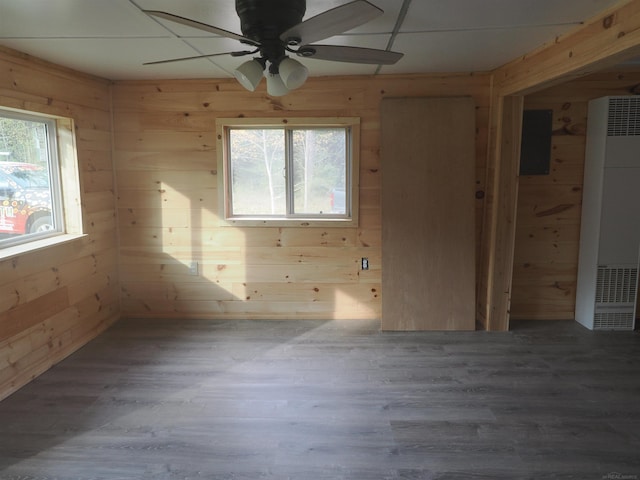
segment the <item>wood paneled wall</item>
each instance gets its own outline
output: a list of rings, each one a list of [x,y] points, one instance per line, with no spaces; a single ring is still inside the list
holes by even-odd
[[[588,100],[608,95],[627,95],[637,93],[640,82],[640,69],[625,69],[593,74],[525,97],[525,109],[553,109],[552,153],[550,174],[541,176],[520,176],[519,186],[511,311],[511,318],[549,320],[574,318],[580,227]]]
[[[310,79],[302,89],[280,98],[268,98],[262,85],[254,94],[243,89],[233,80],[116,82],[113,92],[120,240],[120,263],[123,313],[128,316],[234,318],[381,318],[381,286],[380,129],[379,106],[383,97],[472,96],[477,107],[476,167],[477,191],[484,190],[488,130],[490,77],[486,75],[402,76],[322,78]],[[217,187],[215,121],[217,117],[259,117],[327,117],[345,116],[361,118],[360,175],[360,216],[358,228],[320,228],[218,227],[219,208]],[[483,198],[477,200],[477,233],[479,238]],[[192,260],[199,263],[199,275],[191,275],[188,266]],[[370,270],[360,271],[360,257],[369,257]]]
[[[582,25],[550,43],[516,59],[493,71],[492,105],[499,106],[506,97],[525,95],[608,68],[637,57],[640,53],[640,0],[625,0],[597,14]],[[485,204],[485,218],[483,230],[478,290],[478,319],[489,330],[508,330],[509,325],[513,270],[510,266],[514,257],[507,254],[513,250],[515,241],[517,189],[512,186],[518,179],[503,175],[503,169],[513,170],[514,164],[502,164],[501,145],[506,138],[501,108],[493,108],[490,122],[489,151],[487,165],[488,194]]]
[[[73,119],[76,127],[76,138],[82,194],[84,232],[89,235],[72,242],[24,254],[0,261],[0,398],[5,397],[93,338],[120,317],[117,262],[114,184],[111,144],[110,94],[108,82],[66,70],[0,47],[0,105]]]

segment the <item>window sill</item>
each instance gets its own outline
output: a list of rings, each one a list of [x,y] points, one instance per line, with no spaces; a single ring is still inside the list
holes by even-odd
[[[62,234],[43,239],[4,248],[0,248],[0,261],[10,259],[17,256],[29,253],[74,241],[87,236],[86,234]]]
[[[328,228],[332,227],[339,228],[358,227],[358,222],[353,219],[326,219],[328,220],[316,219],[292,218],[288,219],[280,218],[227,218],[221,224],[221,226],[244,227],[291,227],[308,228],[319,227]]]

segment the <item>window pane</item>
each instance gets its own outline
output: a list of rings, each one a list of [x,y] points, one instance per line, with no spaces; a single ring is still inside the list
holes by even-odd
[[[343,215],[347,213],[345,188],[346,184],[346,130],[342,128],[320,128],[316,129],[297,129],[293,131],[293,162],[294,196],[294,214],[338,214]]]
[[[58,229],[54,223],[52,208],[53,191],[50,170],[51,158],[50,160],[47,123],[14,118],[0,117],[0,240],[14,240],[23,235],[35,233],[44,233]]]
[[[284,129],[230,129],[229,157],[231,176],[231,206],[233,215],[286,215],[285,168],[285,142]]]

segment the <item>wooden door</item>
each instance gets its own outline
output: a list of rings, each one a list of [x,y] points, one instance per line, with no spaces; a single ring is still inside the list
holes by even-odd
[[[472,98],[422,98],[384,99],[381,107],[382,151],[382,330],[473,330],[475,326],[475,238],[474,215],[475,141],[475,108]]]

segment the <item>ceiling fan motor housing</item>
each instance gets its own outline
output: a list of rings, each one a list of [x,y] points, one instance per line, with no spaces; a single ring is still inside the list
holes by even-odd
[[[244,36],[259,43],[259,48],[262,58],[269,60],[271,73],[278,73],[278,64],[285,56],[285,43],[279,38],[282,33],[301,22],[306,10],[306,0],[236,0],[236,11],[240,19],[242,32]]]
[[[240,19],[241,25],[241,30],[244,36],[261,43],[278,40],[282,33],[301,22],[306,10],[306,0],[236,0],[236,11]]]

